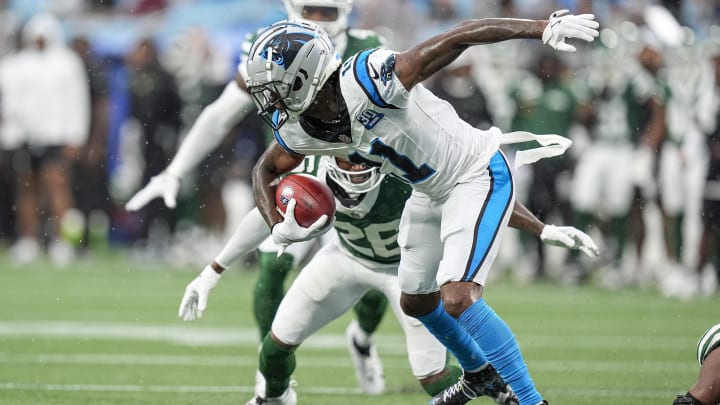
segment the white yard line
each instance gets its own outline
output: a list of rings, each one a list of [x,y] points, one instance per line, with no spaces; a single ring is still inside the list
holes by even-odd
[[[161,385],[129,385],[93,384],[31,384],[6,382],[0,384],[0,390],[35,391],[94,392],[144,392],[167,393],[234,393],[253,394],[254,386],[183,386]],[[549,396],[556,395],[561,393],[566,396],[600,398],[652,398],[663,399],[670,398],[676,393],[672,391],[662,391],[629,389],[625,390],[619,389],[602,389],[578,387],[571,389],[563,389],[547,388],[543,390]],[[296,388],[300,394],[331,395],[343,396],[352,395],[363,395],[359,388],[337,387],[304,386]],[[391,389],[386,393],[391,394],[401,393],[400,389]]]
[[[68,364],[91,365],[138,365],[161,366],[195,366],[218,367],[245,367],[257,365],[257,356],[193,355],[122,354],[78,353],[69,354],[57,353],[0,353],[0,363],[31,364]],[[584,371],[592,370],[593,373],[616,373],[620,372],[651,373],[666,373],[669,368],[680,372],[691,372],[697,369],[693,361],[682,363],[662,361],[621,361],[606,360],[602,362],[597,361],[575,360],[558,361],[552,360],[532,361],[531,368],[535,371],[555,372]],[[314,352],[310,355],[298,353],[298,361],[303,367],[316,368],[351,368],[347,362],[338,362],[338,352],[329,352],[325,355]],[[384,368],[404,369],[409,367],[404,356],[385,356],[383,351]]]
[[[253,328],[200,328],[189,324],[176,326],[162,325],[142,325],[127,323],[78,322],[70,321],[19,321],[17,322],[0,322],[0,336],[27,336],[53,338],[77,338],[139,340],[156,341],[166,341],[178,344],[197,346],[217,345],[230,346],[249,345],[258,346],[258,331]],[[309,348],[346,348],[345,336],[337,334],[321,334],[310,337],[302,346]],[[383,335],[382,339],[387,350],[394,352],[401,353],[405,352],[404,339],[400,336]]]
[[[53,391],[86,392],[146,392],[169,393],[241,393],[252,394],[254,391],[254,386],[184,386],[162,385],[132,385],[126,384],[122,385],[100,384],[35,384],[13,383],[0,383],[0,390]],[[362,391],[358,388],[332,387],[309,387],[300,388],[300,392],[308,394],[347,395],[363,395]]]
[[[142,325],[131,323],[62,321],[20,321],[14,322],[0,321],[0,336],[25,336],[51,338],[90,338],[95,339],[165,341],[179,344],[197,346],[215,345],[228,346],[251,345],[256,346],[258,342],[257,330],[253,328],[220,328],[198,327],[192,324],[168,325]],[[677,337],[655,336],[651,339],[630,336],[614,335],[609,336],[589,335],[567,335],[560,337],[556,335],[523,335],[518,336],[522,347],[549,349],[594,349],[648,351],[676,351],[678,347],[687,345],[687,339]],[[306,348],[345,348],[345,339],[343,335],[322,332],[311,337],[302,345]],[[405,354],[404,338],[399,334],[381,334],[376,338],[386,354]]]

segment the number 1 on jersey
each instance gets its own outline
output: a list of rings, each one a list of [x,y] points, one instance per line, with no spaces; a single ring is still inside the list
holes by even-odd
[[[402,176],[411,183],[418,183],[426,180],[436,173],[436,170],[425,163],[419,166],[412,161],[408,156],[400,154],[391,147],[383,143],[379,138],[375,138],[371,142],[369,154],[379,156],[389,161],[396,167],[406,173]]]

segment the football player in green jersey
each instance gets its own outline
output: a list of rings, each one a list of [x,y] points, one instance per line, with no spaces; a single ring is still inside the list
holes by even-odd
[[[720,324],[716,324],[708,329],[703,335],[698,342],[697,349],[697,356],[700,366],[700,372],[696,383],[686,394],[678,396],[672,405],[716,405],[720,403],[720,350],[716,350],[720,345]]]
[[[131,211],[139,210],[152,200],[161,197],[169,208],[175,207],[181,179],[193,170],[209,153],[220,145],[226,134],[250,112],[255,113],[254,104],[245,87],[246,53],[258,34],[249,34],[243,46],[243,57],[239,64],[235,80],[228,83],[219,98],[205,107],[187,134],[175,156],[166,169],[157,175],[128,201],[126,208]],[[354,0],[284,0],[289,19],[312,21],[322,26],[332,37],[340,54],[350,56],[363,49],[383,45],[383,39],[372,31],[349,28],[347,22]],[[261,340],[269,330],[276,310],[284,294],[283,283],[290,271],[312,251],[312,243],[295,243],[277,259],[277,246],[269,241],[259,247],[260,272],[254,293],[254,312]],[[383,294],[376,291],[370,291],[355,307],[359,328],[348,328],[348,333],[356,333],[356,340],[370,342],[365,337],[370,336],[377,328],[387,307],[387,302]],[[365,379],[358,382],[366,393],[375,393],[381,391],[384,384],[382,369],[374,347],[348,347],[358,366],[357,375]]]
[[[318,330],[350,309],[359,299],[372,290],[380,291],[388,300],[405,333],[409,361],[414,374],[428,394],[434,395],[456,382],[462,371],[456,366],[448,365],[446,349],[418,322],[402,313],[400,306],[400,290],[396,275],[401,252],[397,241],[399,218],[412,189],[397,178],[380,174],[378,169],[336,158],[308,156],[297,171],[307,173],[316,168],[315,176],[329,186],[336,198],[335,231],[326,233],[331,236],[301,271],[280,303],[269,333],[263,338],[260,354],[259,369],[265,383],[256,384],[255,395],[248,404],[297,404],[296,394],[289,382],[296,363],[294,352],[301,343]],[[199,276],[188,285],[178,313],[187,321],[200,316],[207,305],[208,295],[220,278],[220,273],[238,258],[254,249],[271,232],[255,208],[243,219],[237,231],[213,262],[203,270]],[[358,322],[354,321],[347,330],[354,332],[346,335],[350,346],[378,358],[376,348],[370,344],[372,338],[361,330]],[[360,382],[367,381],[371,384],[363,389],[366,393],[381,394],[385,379],[375,380],[374,370],[365,370],[369,375],[357,377]],[[501,404],[517,404],[509,390],[494,399]],[[355,363],[357,373],[364,370]]]

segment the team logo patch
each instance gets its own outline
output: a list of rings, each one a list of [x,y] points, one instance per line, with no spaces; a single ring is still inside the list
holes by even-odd
[[[282,189],[280,197],[280,201],[282,205],[287,206],[291,198],[292,199],[294,195],[294,190],[292,186],[287,186]]]
[[[376,126],[379,121],[384,117],[384,113],[379,113],[370,109],[366,109],[356,116],[356,120],[362,124],[365,128],[369,130]]]
[[[394,74],[395,60],[395,56],[396,55],[392,54],[385,60],[381,67],[380,76],[381,81],[385,86],[390,81],[391,81]]]

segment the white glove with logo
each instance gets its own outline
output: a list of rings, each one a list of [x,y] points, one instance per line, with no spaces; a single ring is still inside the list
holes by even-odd
[[[296,200],[292,198],[287,205],[283,222],[276,223],[272,228],[271,233],[275,244],[285,248],[291,243],[309,240],[324,233],[329,230],[334,221],[328,221],[328,215],[323,215],[307,228],[303,227],[297,223],[294,216],[294,212],[296,204]]]
[[[167,208],[175,208],[176,204],[176,199],[180,185],[179,178],[164,171],[163,172],[151,178],[150,182],[144,188],[139,191],[126,203],[125,208],[129,211],[137,211],[146,205],[155,198],[162,197]]]
[[[221,274],[217,272],[208,264],[197,277],[187,285],[186,289],[179,308],[178,316],[185,321],[192,321],[198,318],[201,318],[203,313],[207,307],[208,297],[210,292],[216,285],[221,278]]]
[[[575,52],[577,48],[564,42],[566,38],[576,38],[581,39],[587,42],[592,42],[599,34],[598,29],[599,23],[593,19],[595,18],[593,14],[570,15],[565,15],[570,10],[564,9],[552,13],[549,18],[549,22],[543,32],[542,39],[543,43],[548,45],[557,50],[568,52]]]
[[[563,247],[571,249],[578,249],[590,257],[597,257],[599,254],[599,250],[595,243],[590,236],[576,228],[569,226],[564,226],[560,227],[552,225],[545,225],[540,235],[540,239],[545,243],[555,246]]]

